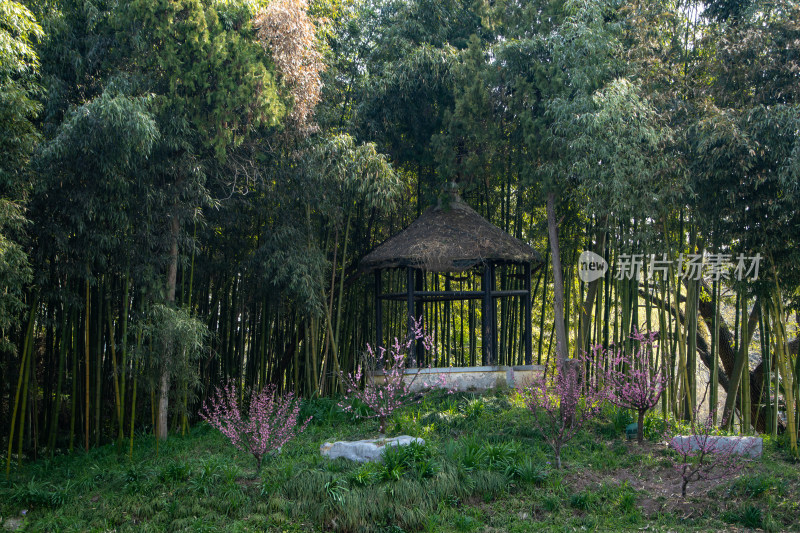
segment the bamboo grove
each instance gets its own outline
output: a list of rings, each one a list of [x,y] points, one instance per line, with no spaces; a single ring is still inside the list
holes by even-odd
[[[625,345],[634,328],[659,332],[659,355],[669,379],[661,416],[690,418],[702,398],[732,430],[780,435],[796,454],[800,418],[800,360],[798,353],[800,198],[800,9],[794,1],[718,0],[712,2],[387,0],[313,1],[120,0],[0,1],[0,37],[12,45],[0,50],[0,332],[0,425],[8,470],[24,461],[113,442],[128,452],[136,435],[187,431],[206,395],[230,378],[253,390],[271,384],[307,396],[339,393],[338,372],[352,369],[375,336],[372,278],[358,272],[358,259],[438,201],[446,183],[456,182],[465,201],[496,226],[534,246],[545,260],[532,279],[533,363],[549,365],[596,345]],[[436,335],[435,366],[481,365],[481,308],[473,302],[440,302],[420,309],[425,326]],[[497,364],[522,364],[522,302],[517,299],[498,302]],[[425,290],[480,290],[481,276],[470,272],[423,276]],[[608,274],[588,283],[578,279],[579,256],[590,250],[608,262]],[[389,303],[385,309],[383,339],[404,334],[405,305]],[[495,281],[502,290],[522,288],[520,272],[499,268]],[[383,289],[403,292],[405,272],[388,272]],[[701,277],[688,276],[688,257],[706,254]],[[760,257],[757,275],[750,262],[737,280],[737,257]],[[714,275],[709,258],[723,256],[734,268]],[[619,276],[634,256],[642,259],[640,276]]]

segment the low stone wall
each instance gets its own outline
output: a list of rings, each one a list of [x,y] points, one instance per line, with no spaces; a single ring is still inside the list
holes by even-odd
[[[411,391],[418,390],[430,384],[438,381],[440,375],[444,375],[446,380],[445,386],[449,389],[465,392],[478,392],[496,388],[523,386],[532,382],[542,375],[545,366],[539,365],[521,365],[519,366],[492,366],[407,369],[404,375],[404,379],[407,383],[411,383]],[[378,384],[384,380],[383,374],[372,375]]]

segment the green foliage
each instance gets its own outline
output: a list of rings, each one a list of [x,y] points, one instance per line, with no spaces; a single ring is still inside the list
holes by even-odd
[[[43,31],[33,14],[26,6],[13,0],[1,0],[0,5],[0,284],[4,289],[0,294],[0,352],[10,351],[14,349],[11,332],[16,328],[24,306],[23,287],[32,279],[32,271],[26,251],[21,242],[24,235],[25,215],[22,205],[26,199],[30,188],[30,177],[27,168],[27,160],[39,139],[39,133],[33,123],[41,109],[41,105],[36,99],[40,90],[38,83],[39,59],[35,49],[35,42],[43,36]]]
[[[339,406],[339,399],[330,397],[315,397],[301,400],[301,407],[298,416],[300,420],[307,420],[311,418],[310,424],[315,425],[325,425],[333,423],[337,421],[341,422],[350,418],[347,415]]]
[[[187,384],[186,392],[190,394],[192,399],[199,389],[200,384],[197,361],[208,353],[208,342],[210,335],[207,325],[184,309],[156,303],[150,310],[149,316],[145,317],[141,323],[137,324],[145,341],[142,345],[142,353],[135,354],[144,361],[147,366],[144,376],[149,378],[145,383],[155,390],[165,368],[171,377]],[[181,409],[183,404],[174,404],[176,409]]]
[[[4,199],[0,198],[0,284],[7,288],[0,295],[0,351],[6,351],[15,348],[11,341],[11,332],[18,324],[18,318],[25,307],[24,300],[23,287],[32,279],[32,270],[23,247],[5,235],[21,233],[25,220],[18,205]]]
[[[459,405],[459,412],[463,414],[466,420],[472,421],[480,417],[483,413],[485,409],[485,404],[481,398],[477,398],[469,400],[463,400]]]
[[[130,56],[128,60],[146,76],[145,90],[156,94],[157,108],[164,124],[177,118],[183,120],[190,136],[198,139],[203,147],[212,149],[217,158],[224,159],[229,148],[240,145],[254,128],[264,125],[275,125],[285,113],[285,107],[279,95],[274,70],[265,51],[255,40],[247,4],[201,0],[175,0],[167,2],[134,1],[119,10],[114,23],[127,40]]]
[[[737,523],[742,525],[747,528],[754,529],[763,529],[763,521],[762,510],[757,506],[749,504],[738,510],[733,510],[726,512],[723,518],[730,523]]]
[[[759,499],[764,498],[769,495],[782,496],[785,491],[784,482],[778,478],[774,476],[766,474],[752,474],[748,473],[738,477],[733,484],[731,488],[731,492],[736,495],[751,499]]]
[[[13,0],[1,0],[0,5],[0,199],[20,200],[24,198],[28,185],[25,178],[27,160],[39,138],[39,133],[33,123],[43,106],[36,99],[40,91],[37,78],[40,64],[35,42],[43,37],[43,31],[33,13],[23,4]]]

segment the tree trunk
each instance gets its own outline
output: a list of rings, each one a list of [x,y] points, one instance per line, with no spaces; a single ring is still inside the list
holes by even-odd
[[[167,278],[167,288],[166,301],[170,304],[174,304],[175,300],[178,259],[178,239],[180,231],[180,224],[176,212],[174,212],[170,221],[170,236],[171,240]],[[161,374],[159,382],[158,423],[157,435],[160,440],[166,440],[168,433],[168,415],[170,380],[170,371],[168,361],[164,360],[161,365]]]
[[[639,409],[638,412],[637,438],[638,445],[643,445],[643,431],[644,419],[646,411],[645,409]]]
[[[557,343],[556,350],[557,362],[559,366],[567,359],[568,347],[564,318],[564,288],[558,236],[558,230],[555,211],[555,193],[549,192],[547,198],[546,208],[547,212],[548,229],[551,252],[554,286],[554,317]]]
[[[718,370],[718,384],[728,393],[730,385],[729,375],[733,372],[733,368],[736,357],[733,345],[733,336],[726,322],[722,317],[718,315],[717,326],[719,361],[723,364]],[[701,294],[698,310],[709,330],[713,330],[713,320],[715,309],[710,297],[710,289],[704,280],[700,285]],[[714,361],[709,345],[698,327],[697,334],[697,346],[698,354],[708,370],[713,371]],[[763,382],[763,365],[761,361],[752,372],[749,380],[751,398],[757,398],[761,397]],[[757,402],[751,402],[751,419],[759,433],[767,432],[766,423],[765,406]],[[758,298],[748,318],[748,345],[758,324],[761,302]],[[651,301],[656,305],[665,309],[682,323],[686,318],[681,310],[676,311],[675,307],[655,296],[651,296]],[[796,354],[800,338],[789,343],[790,350]],[[785,426],[782,420],[778,419],[779,432],[782,432]],[[703,290],[707,295],[702,295]]]
[[[601,277],[590,282],[587,287],[584,301],[581,307],[579,334],[576,348],[576,352],[584,349],[590,326],[592,320],[591,313],[591,309],[595,301]],[[595,253],[602,255],[605,247],[606,232],[605,228],[608,217],[603,217],[598,223],[598,231],[597,244],[594,250]]]

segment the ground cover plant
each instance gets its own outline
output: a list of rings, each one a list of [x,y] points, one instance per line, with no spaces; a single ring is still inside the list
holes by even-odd
[[[390,451],[383,463],[363,464],[320,457],[319,447],[322,441],[365,438],[378,434],[378,420],[357,420],[337,406],[337,399],[304,400],[298,418],[314,417],[304,432],[285,444],[280,453],[266,458],[259,473],[250,455],[235,449],[224,435],[204,423],[193,428],[185,435],[160,444],[157,455],[153,436],[139,435],[130,461],[112,445],[32,463],[0,484],[0,516],[30,531],[368,531],[393,532],[538,531],[574,529],[622,530],[627,529],[706,530],[757,527],[770,531],[800,530],[796,520],[800,495],[800,467],[791,461],[786,442],[768,440],[764,458],[723,482],[699,481],[691,485],[686,498],[680,498],[680,480],[671,463],[675,456],[660,440],[663,420],[645,424],[645,444],[629,443],[615,426],[619,411],[606,407],[578,433],[563,452],[565,469],[554,469],[551,450],[532,420],[533,414],[514,390],[483,395],[434,393],[420,403],[399,409],[387,422],[387,434],[407,433],[424,436],[427,444]]]

